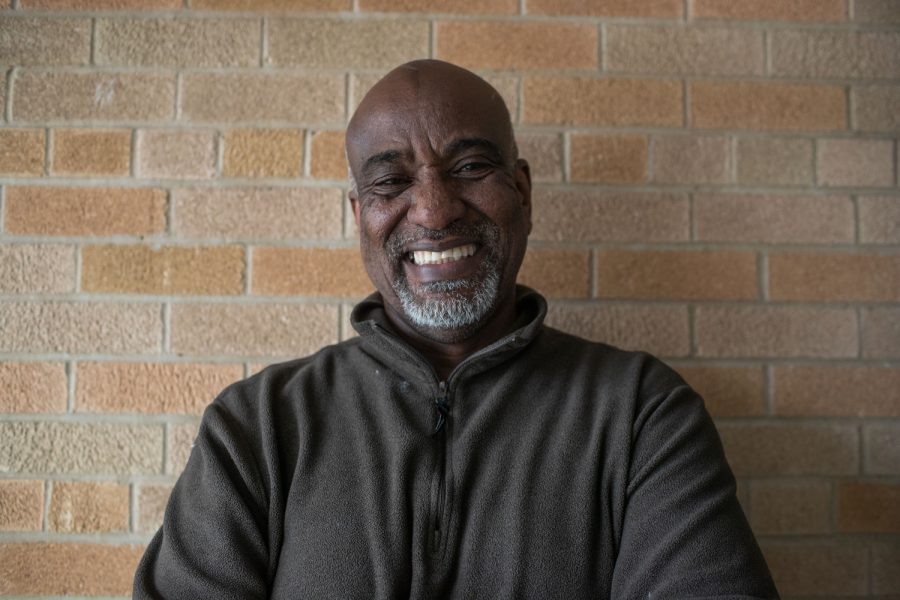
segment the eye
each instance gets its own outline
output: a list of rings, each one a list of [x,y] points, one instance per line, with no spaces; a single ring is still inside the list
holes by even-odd
[[[379,196],[396,196],[408,187],[410,181],[408,177],[399,175],[388,175],[376,180],[369,186],[369,190],[373,193]]]
[[[455,169],[454,174],[460,175],[464,177],[481,177],[485,176],[494,169],[494,165],[489,162],[481,160],[470,160],[462,163]]]

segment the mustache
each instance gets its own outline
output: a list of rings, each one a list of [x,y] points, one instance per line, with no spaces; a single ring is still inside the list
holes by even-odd
[[[385,243],[385,249],[389,257],[393,259],[399,259],[404,252],[403,248],[412,243],[420,240],[439,241],[449,237],[458,237],[469,238],[483,245],[494,243],[499,239],[499,228],[485,219],[474,223],[453,222],[446,228],[439,230],[430,229],[416,225],[399,232],[394,232]]]

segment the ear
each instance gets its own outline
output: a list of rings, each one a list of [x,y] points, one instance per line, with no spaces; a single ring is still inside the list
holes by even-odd
[[[515,167],[515,184],[521,198],[522,207],[528,226],[528,232],[530,235],[532,228],[531,212],[532,206],[532,182],[531,178],[530,167],[525,159],[517,159]]]

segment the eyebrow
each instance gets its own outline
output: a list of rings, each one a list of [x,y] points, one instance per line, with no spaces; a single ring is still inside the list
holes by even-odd
[[[494,154],[499,158],[503,159],[503,153],[497,144],[485,138],[464,138],[452,142],[445,148],[444,155],[451,156],[472,148],[482,148]]]
[[[366,159],[363,165],[362,170],[363,173],[367,172],[379,164],[396,162],[401,156],[401,152],[394,150],[389,150],[373,155]]]

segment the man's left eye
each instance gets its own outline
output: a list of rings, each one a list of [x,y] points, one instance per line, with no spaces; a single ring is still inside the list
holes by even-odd
[[[469,174],[482,173],[492,168],[491,164],[484,162],[467,162],[458,167],[457,171],[458,173]]]

